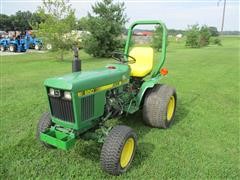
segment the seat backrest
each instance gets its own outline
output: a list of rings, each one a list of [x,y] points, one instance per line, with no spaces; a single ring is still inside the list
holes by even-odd
[[[131,75],[134,76],[138,77],[142,77],[146,75],[151,72],[153,67],[154,53],[153,48],[149,47],[135,47],[130,51],[129,55],[135,58],[136,60],[136,62],[132,64],[129,64],[131,68]],[[130,57],[129,60],[131,60]]]

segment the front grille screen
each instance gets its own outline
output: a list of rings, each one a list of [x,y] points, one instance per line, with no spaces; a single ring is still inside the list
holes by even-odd
[[[66,100],[60,97],[53,97],[49,96],[50,105],[52,113],[52,117],[53,116],[61,120],[69,122],[74,123],[74,115],[72,101]]]

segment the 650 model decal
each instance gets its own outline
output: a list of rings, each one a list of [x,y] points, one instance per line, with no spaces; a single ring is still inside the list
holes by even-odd
[[[127,79],[125,80],[123,80],[110,84],[99,87],[86,90],[78,92],[78,96],[81,97],[79,96],[84,96],[96,93],[97,92],[98,92],[111,89],[127,83],[130,81]]]

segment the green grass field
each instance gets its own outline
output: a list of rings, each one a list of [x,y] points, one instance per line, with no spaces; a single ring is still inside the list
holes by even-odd
[[[1,166],[0,179],[27,179],[31,178],[48,179],[106,179],[111,178],[122,179],[164,179],[168,178],[185,179],[226,179],[240,179],[240,148],[239,133],[240,111],[239,97],[240,87],[239,65],[240,37],[225,37],[222,39],[223,47],[214,46],[198,49],[186,49],[183,43],[169,43],[166,65],[170,74],[161,82],[176,87],[178,95],[178,104],[175,122],[169,130],[155,129],[145,126],[142,121],[142,117],[140,112],[117,121],[113,119],[113,123],[126,124],[132,127],[138,135],[138,147],[135,158],[128,172],[118,177],[113,177],[101,171],[99,161],[101,146],[93,141],[78,141],[73,149],[67,152],[60,150],[49,150],[41,146],[35,136],[37,122],[42,113],[48,110],[47,99],[43,83],[46,78],[71,72],[71,55],[67,55],[65,62],[60,62],[50,53],[40,54],[36,53],[14,56],[1,56],[1,112],[0,137],[1,141],[0,152],[0,160]],[[92,69],[103,66],[113,60],[106,59],[95,59],[81,51],[80,56],[83,60],[83,69]]]

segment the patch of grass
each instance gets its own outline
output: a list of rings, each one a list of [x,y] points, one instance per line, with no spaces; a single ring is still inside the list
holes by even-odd
[[[130,125],[136,132],[139,138],[138,148],[132,166],[128,172],[119,177],[113,177],[101,171],[99,164],[100,145],[92,141],[78,141],[74,148],[67,152],[60,150],[49,150],[42,147],[35,138],[37,122],[42,113],[48,110],[47,99],[43,83],[46,78],[71,72],[71,63],[72,55],[68,54],[65,61],[61,62],[56,60],[54,55],[50,53],[40,54],[30,54],[15,56],[1,56],[1,97],[0,114],[1,118],[0,131],[1,144],[0,149],[0,160],[1,164],[0,179],[27,179],[37,177],[41,179],[73,179],[101,179],[105,178],[143,179],[175,178],[182,179],[228,178],[239,179],[240,166],[239,157],[240,153],[239,138],[239,63],[240,37],[222,37],[222,47],[215,46],[198,49],[185,48],[183,42],[170,41],[168,48],[167,59],[165,66],[169,71],[169,75],[161,82],[176,87],[178,95],[178,104],[175,123],[169,130],[155,129],[145,126],[142,122],[141,112],[121,119],[118,123]],[[103,66],[113,61],[109,59],[95,59],[81,51],[80,57],[83,61],[83,69],[88,70]]]

